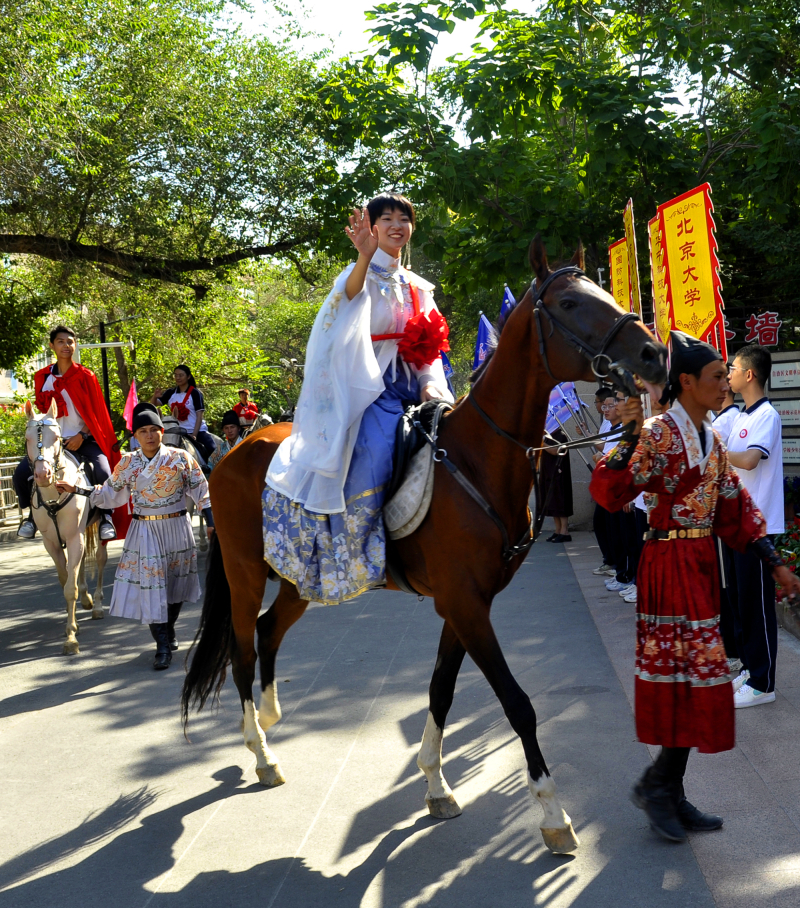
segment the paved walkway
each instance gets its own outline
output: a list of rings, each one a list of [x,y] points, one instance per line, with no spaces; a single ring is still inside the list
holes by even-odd
[[[583,844],[575,856],[552,856],[537,833],[541,813],[526,791],[521,749],[487,684],[468,659],[464,664],[445,740],[445,772],[465,812],[457,820],[434,822],[424,808],[425,783],[414,762],[424,722],[440,624],[430,602],[395,593],[374,592],[338,608],[312,608],[290,634],[278,660],[284,718],[269,737],[289,782],[274,791],[256,785],[252,758],[240,742],[238,696],[228,680],[219,710],[193,718],[187,743],[178,719],[181,661],[165,673],[153,673],[149,633],[130,622],[81,614],[81,655],[61,657],[62,600],[41,544],[2,546],[0,557],[0,908],[108,908],[224,906],[390,908],[533,905],[629,908],[797,907],[800,888],[800,759],[800,645],[781,637],[778,702],[738,716],[739,748],[718,757],[692,757],[687,788],[701,806],[725,813],[726,829],[677,847],[658,841],[627,797],[631,782],[647,763],[649,751],[635,740],[631,705],[634,612],[590,573],[598,557],[589,534],[577,534],[569,547],[538,544],[512,584],[495,602],[494,623],[512,669],[537,708],[543,750]],[[182,641],[196,628],[199,606],[187,606],[178,626]],[[114,543],[110,563],[116,563],[121,545]]]

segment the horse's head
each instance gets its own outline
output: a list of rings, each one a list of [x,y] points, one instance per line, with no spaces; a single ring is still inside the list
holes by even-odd
[[[28,421],[25,434],[27,455],[32,466],[34,479],[38,486],[46,487],[52,484],[62,462],[63,445],[60,429],[56,418],[57,412],[56,400],[53,400],[45,416],[36,416],[29,400],[25,403],[25,411]]]
[[[580,245],[568,266],[551,271],[541,237],[537,235],[530,246],[530,261],[536,278],[521,303],[530,303],[536,325],[535,340],[545,368],[555,381],[601,379],[610,381],[629,394],[637,393],[640,385],[658,395],[654,386],[662,385],[667,378],[666,350],[635,315],[622,313],[612,296],[583,274],[584,261],[583,250]]]

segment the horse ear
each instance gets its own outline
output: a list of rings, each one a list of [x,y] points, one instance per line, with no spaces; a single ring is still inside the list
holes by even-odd
[[[32,419],[34,417],[34,413],[33,408],[29,399],[26,399],[24,409],[26,415],[28,419]]]
[[[533,271],[540,283],[544,282],[549,272],[546,250],[541,238],[541,234],[537,233],[531,244],[529,252],[529,259]]]
[[[584,248],[580,239],[577,248],[569,264],[579,267],[581,270],[585,270],[585,263]]]
[[[58,410],[58,406],[55,397],[53,397],[50,405],[47,412],[47,416],[51,417],[55,419],[57,416]]]

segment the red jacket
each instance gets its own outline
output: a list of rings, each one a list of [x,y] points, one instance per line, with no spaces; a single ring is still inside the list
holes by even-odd
[[[58,407],[57,416],[62,417],[67,415],[66,404],[60,392],[66,390],[89,431],[108,459],[112,471],[120,459],[119,446],[99,384],[94,373],[82,365],[74,363],[64,376],[55,376],[54,391],[44,391],[43,386],[51,372],[51,365],[35,372],[35,400],[38,410],[45,414],[55,398]]]
[[[258,406],[254,402],[250,402],[246,405],[244,405],[240,402],[233,406],[233,411],[236,412],[239,417],[251,421],[255,420],[259,414]]]

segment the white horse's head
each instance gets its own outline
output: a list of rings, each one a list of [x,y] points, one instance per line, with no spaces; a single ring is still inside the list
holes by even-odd
[[[28,458],[33,468],[34,480],[38,486],[44,487],[51,486],[63,459],[63,445],[60,429],[56,418],[57,412],[57,403],[53,400],[45,416],[37,416],[34,412],[30,401],[26,401],[25,412],[28,419],[26,430],[26,445]]]

